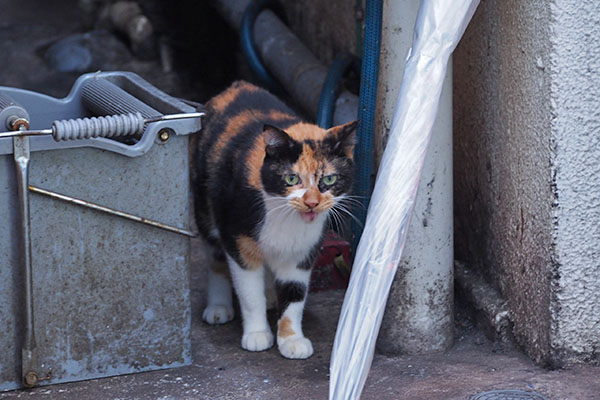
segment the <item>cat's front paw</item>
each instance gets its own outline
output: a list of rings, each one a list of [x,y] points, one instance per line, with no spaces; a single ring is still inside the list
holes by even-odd
[[[292,337],[280,342],[278,346],[281,355],[287,358],[292,359],[305,359],[310,357],[314,352],[312,344],[310,340],[304,337]]]
[[[203,320],[209,324],[214,325],[220,324],[224,324],[230,321],[234,318],[234,311],[232,306],[224,305],[210,305],[205,308],[203,315]]]
[[[241,344],[243,349],[250,351],[262,351],[270,348],[273,344],[273,334],[269,331],[259,331],[257,332],[251,332],[243,335]]]

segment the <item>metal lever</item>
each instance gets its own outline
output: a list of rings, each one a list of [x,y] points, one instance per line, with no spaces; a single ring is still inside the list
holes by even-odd
[[[34,326],[33,288],[30,228],[30,213],[28,187],[30,153],[29,138],[21,133],[29,130],[29,116],[26,110],[4,93],[0,92],[0,125],[5,125],[13,135],[13,150],[17,179],[17,193],[20,212],[20,220],[21,266],[24,278],[24,298],[25,302],[23,310],[24,318],[24,338],[21,351],[22,359],[21,376],[24,385],[30,387],[34,385],[41,379],[50,379],[50,375],[40,379],[37,370],[38,366],[37,353]]]
[[[28,185],[30,153],[29,140],[28,136],[15,136],[13,140],[14,157],[17,175],[17,184],[18,198],[21,215],[21,242],[23,247],[22,252],[22,263],[24,272],[25,286],[25,337],[22,349],[22,375],[23,381],[26,386],[33,386],[37,381],[33,382],[31,376],[38,376],[36,371],[37,365],[37,356],[34,326],[33,289],[33,284],[31,254],[30,227]],[[25,131],[28,124],[22,123],[19,127],[19,131]]]

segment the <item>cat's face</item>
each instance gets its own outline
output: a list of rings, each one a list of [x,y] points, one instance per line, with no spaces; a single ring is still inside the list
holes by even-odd
[[[262,186],[267,195],[267,199],[276,199],[276,207],[291,214],[295,213],[306,223],[311,223],[320,216],[326,215],[348,195],[351,189],[354,170],[353,151],[355,141],[354,132],[357,125],[357,121],[326,130],[310,124],[299,124],[289,127],[286,131],[270,126],[265,126],[264,133],[265,156],[261,171]],[[273,205],[267,204],[267,209],[274,209]]]

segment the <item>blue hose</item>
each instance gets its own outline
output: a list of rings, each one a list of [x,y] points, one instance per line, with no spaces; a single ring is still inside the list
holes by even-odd
[[[358,141],[355,149],[356,177],[355,193],[363,207],[358,207],[353,211],[359,222],[352,221],[353,242],[354,250],[357,246],[365,223],[372,185],[373,149],[373,135],[375,123],[375,112],[377,96],[379,61],[381,38],[382,16],[382,6],[383,0],[366,0],[365,11],[365,26],[359,100],[359,110],[358,115],[361,122],[357,131]]]
[[[262,62],[258,53],[253,37],[253,30],[255,21],[259,13],[267,8],[273,10],[281,20],[285,22],[285,18],[283,13],[281,4],[274,0],[252,0],[245,9],[240,30],[240,37],[242,50],[252,70],[264,86],[273,92],[277,94],[284,92],[280,85],[270,74]]]
[[[341,80],[348,69],[353,68],[357,70],[357,75],[360,74],[358,61],[357,57],[347,52],[342,52],[336,56],[329,69],[324,83],[321,90],[316,119],[316,124],[322,128],[327,129],[331,127],[333,122],[333,117],[335,106],[335,101]]]

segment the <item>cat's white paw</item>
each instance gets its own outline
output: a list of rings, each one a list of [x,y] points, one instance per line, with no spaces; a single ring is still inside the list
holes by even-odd
[[[290,359],[305,359],[310,357],[314,352],[312,344],[310,340],[304,337],[292,337],[280,342],[278,347],[281,354],[283,356]]]
[[[234,318],[234,310],[232,306],[224,305],[210,305],[205,308],[203,315],[203,320],[209,324],[214,325],[220,324],[224,324],[230,321]]]
[[[270,348],[273,344],[273,334],[269,331],[259,331],[257,332],[251,332],[243,335],[241,344],[243,349],[250,351],[262,351]]]

